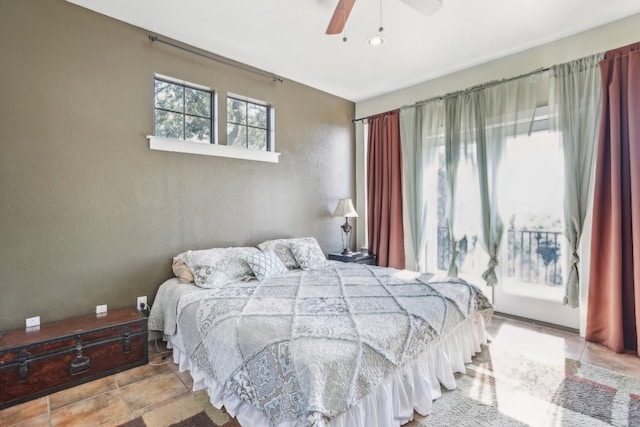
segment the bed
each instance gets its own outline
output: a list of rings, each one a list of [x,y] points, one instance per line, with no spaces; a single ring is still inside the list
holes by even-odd
[[[455,388],[454,372],[465,373],[465,365],[486,341],[485,326],[494,309],[478,288],[460,279],[427,275],[381,267],[320,259],[316,247],[314,256],[300,254],[296,268],[291,268],[290,253],[265,252],[276,265],[277,274],[264,274],[254,267],[255,274],[247,274],[242,263],[248,259],[265,257],[262,252],[251,255],[236,252],[230,259],[240,260],[234,268],[227,265],[221,270],[236,270],[232,278],[202,263],[202,257],[185,255],[196,283],[180,283],[181,279],[173,278],[160,285],[149,318],[149,329],[159,331],[173,350],[173,358],[182,371],[189,370],[194,380],[194,390],[206,389],[213,406],[223,407],[244,426],[345,426],[393,426],[405,424],[413,418],[414,410],[423,415],[429,414],[433,400],[440,396],[440,384],[449,389]],[[208,280],[214,282],[212,286],[202,286]]]

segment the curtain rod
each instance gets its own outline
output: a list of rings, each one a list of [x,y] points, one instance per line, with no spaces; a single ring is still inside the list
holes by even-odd
[[[148,37],[151,42],[158,42],[195,55],[220,63],[229,66],[251,73],[265,77],[271,78],[275,82],[283,83],[284,81],[281,77],[270,73],[252,69],[230,62],[220,59],[211,55],[207,55],[199,52],[195,50],[184,47],[162,39],[156,36],[150,35]]]
[[[380,115],[384,115],[385,116],[398,109],[393,109],[395,110],[390,110],[385,112],[373,114],[376,116]],[[352,123],[355,123],[359,121],[363,121],[367,120],[370,116],[369,117],[365,117],[354,119],[352,119]]]
[[[461,90],[456,91],[419,101],[413,104],[402,106],[402,108],[421,105],[433,101],[453,97],[461,94],[483,89],[489,87],[495,86],[495,85],[511,81],[530,76],[548,71],[551,67],[545,67],[520,75],[504,79],[491,81],[474,86]],[[360,118],[352,119],[352,123],[354,123],[367,120],[368,116]],[[394,110],[392,110],[378,114],[386,114]]]

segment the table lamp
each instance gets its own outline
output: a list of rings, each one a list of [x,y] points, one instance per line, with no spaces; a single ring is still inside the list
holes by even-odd
[[[354,207],[351,198],[345,199],[340,199],[338,204],[332,216],[345,217],[345,223],[341,227],[344,234],[342,234],[343,249],[342,254],[345,255],[349,255],[352,253],[350,249],[351,245],[351,235],[352,227],[347,218],[354,217],[359,217]]]

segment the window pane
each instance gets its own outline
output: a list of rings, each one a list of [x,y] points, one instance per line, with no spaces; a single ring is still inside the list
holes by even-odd
[[[248,128],[248,147],[249,149],[266,151],[267,147],[267,134],[266,130],[262,129],[252,128]]]
[[[246,124],[246,102],[238,100],[231,98],[227,98],[227,121],[231,123]]]
[[[183,94],[184,88],[181,86],[158,80],[155,80],[155,107],[183,113]]]
[[[155,135],[158,136],[177,139],[183,139],[183,115],[178,113],[173,113],[161,110],[155,110]]]
[[[247,113],[248,125],[258,127],[265,129],[267,128],[267,107],[259,105],[249,103]]]
[[[211,117],[210,107],[211,103],[211,94],[207,92],[190,88],[185,88],[186,113],[203,117]]]
[[[563,281],[562,257],[563,245],[563,202],[564,174],[563,155],[555,134],[543,131],[508,140],[501,169],[500,191],[501,211],[505,224],[505,240],[502,249],[507,251],[507,263],[506,268],[507,284],[530,283],[561,288]],[[540,290],[546,289],[541,285]]]
[[[478,184],[477,168],[472,160],[476,158],[474,145],[461,148],[460,158],[456,181],[456,196],[455,204],[454,229],[458,254],[456,260],[459,274],[468,277],[477,277],[486,269],[488,258],[481,246],[481,233],[482,228],[481,217],[479,213],[480,202],[478,190]],[[445,167],[446,159],[444,146],[439,148],[438,159],[437,185],[438,189],[437,208],[438,219],[437,240],[437,266],[439,270],[447,270],[451,261],[452,251],[452,245],[449,226],[448,205],[449,198],[448,194]]]
[[[185,133],[186,131],[185,139],[187,140],[199,142],[210,142],[210,119],[194,117],[192,116],[185,116]]]
[[[228,123],[227,126],[227,145],[245,148],[247,147],[246,138],[246,126],[239,125]]]

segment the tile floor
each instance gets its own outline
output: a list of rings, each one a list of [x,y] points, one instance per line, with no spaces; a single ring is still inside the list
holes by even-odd
[[[180,373],[164,346],[157,347],[150,341],[149,352],[150,364],[94,381],[0,411],[0,426],[115,426],[191,393],[193,383],[188,372]],[[510,359],[519,352],[560,363],[567,357],[601,366],[640,378],[640,358],[631,354],[616,354],[601,346],[586,342],[575,333],[541,324],[495,315],[487,327],[490,336],[492,359],[499,360],[501,355],[509,355]]]

